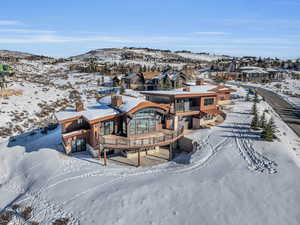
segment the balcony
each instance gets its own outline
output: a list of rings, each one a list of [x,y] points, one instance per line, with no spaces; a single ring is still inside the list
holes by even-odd
[[[122,136],[111,135],[100,137],[100,142],[105,148],[120,149],[128,149],[147,148],[156,146],[160,146],[169,145],[169,144],[174,142],[183,136],[183,134],[184,128],[182,128],[176,131],[164,129],[162,129],[159,131],[152,134],[146,134],[142,136],[144,137],[120,137]]]

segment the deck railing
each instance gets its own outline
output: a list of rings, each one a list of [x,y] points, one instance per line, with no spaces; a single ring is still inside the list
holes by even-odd
[[[176,140],[181,136],[183,135],[184,128],[183,127],[171,133],[166,133],[160,136],[156,137],[136,138],[128,138],[124,137],[116,138],[110,138],[100,137],[100,145],[101,143],[104,147],[113,148],[126,148],[130,149],[131,148],[135,148],[146,147],[155,146],[172,143],[172,142]]]

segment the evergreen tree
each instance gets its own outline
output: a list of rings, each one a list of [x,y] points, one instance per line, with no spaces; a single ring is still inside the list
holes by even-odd
[[[257,106],[255,101],[252,107],[252,114],[257,115]]]
[[[266,124],[265,112],[264,111],[261,117],[260,116],[259,127],[264,128],[265,128]]]
[[[259,121],[257,113],[257,111],[254,115],[254,116],[251,123],[251,128],[254,129],[258,129],[259,127]]]
[[[274,132],[273,134],[271,126],[270,121],[269,122],[265,127],[262,133],[261,134],[261,138],[266,141],[272,142],[274,137]]]
[[[256,103],[258,103],[259,102],[257,92],[255,92],[254,101]]]
[[[271,119],[269,121],[269,125],[273,134],[274,136],[275,134],[278,130],[277,131],[277,126],[275,124],[273,117],[271,117]]]
[[[246,101],[250,101],[249,91],[246,96],[246,100],[245,98]]]
[[[275,133],[277,132],[277,128],[274,122],[273,118],[271,118],[261,134],[261,138],[262,138],[266,141],[272,142],[275,137]]]

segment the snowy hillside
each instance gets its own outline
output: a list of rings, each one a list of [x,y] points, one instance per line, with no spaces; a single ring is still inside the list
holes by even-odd
[[[224,58],[223,56],[215,56],[193,53],[177,53],[169,51],[161,50],[148,49],[130,48],[125,48],[119,49],[116,48],[112,49],[97,49],[81,55],[70,57],[70,59],[74,61],[79,60],[81,61],[93,59],[93,60],[107,62],[116,62],[125,61],[135,63],[142,62],[150,64],[162,64],[166,63],[173,64],[186,64],[189,60],[193,62],[209,62]]]
[[[15,51],[4,50],[0,50],[0,57],[10,57],[25,58],[31,56],[33,56],[33,54],[21,52]]]
[[[258,133],[248,129],[251,118],[250,112],[252,104],[241,99],[237,99],[234,104],[226,109],[227,118],[224,123],[210,129],[199,130],[188,135],[189,137],[199,141],[200,146],[194,154],[183,153],[170,162],[157,166],[145,168],[135,168],[116,165],[110,160],[106,168],[97,160],[91,159],[87,154],[77,154],[71,157],[62,154],[59,136],[59,128],[46,135],[38,134],[31,136],[25,134],[13,140],[0,143],[0,210],[23,212],[26,207],[33,208],[28,220],[44,225],[50,225],[57,219],[67,219],[69,224],[85,225],[112,224],[128,225],[141,224],[164,224],[180,225],[184,224],[235,225],[243,224],[248,225],[258,224],[271,225],[298,225],[300,221],[299,215],[300,189],[300,165],[295,150],[300,148],[300,141],[264,101],[258,105],[259,112],[269,108],[269,116],[273,116],[280,131],[278,135],[279,141],[268,143],[261,140]],[[15,214],[12,220],[22,221],[21,217]],[[244,90],[240,88],[237,94],[244,95]]]

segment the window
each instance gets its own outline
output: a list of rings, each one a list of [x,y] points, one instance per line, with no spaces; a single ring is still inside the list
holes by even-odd
[[[190,111],[190,107],[191,103],[189,99],[181,98],[183,99],[177,99],[175,100],[175,104],[176,112],[186,112]]]
[[[205,120],[211,120],[215,117],[214,116],[209,114],[207,115],[206,115],[202,118]]]
[[[204,105],[206,106],[215,104],[214,103],[214,98],[205,98],[204,101]]]
[[[133,135],[136,134],[142,134],[154,132],[156,129],[156,119],[154,118],[145,118],[141,119],[135,119],[130,122],[129,129],[129,133]]]
[[[77,122],[78,125],[82,125],[83,123],[83,119],[78,119]]]
[[[114,131],[114,122],[112,121],[104,121],[106,122],[101,122],[101,126],[100,133],[102,136],[105,135],[109,135],[113,133]]]

